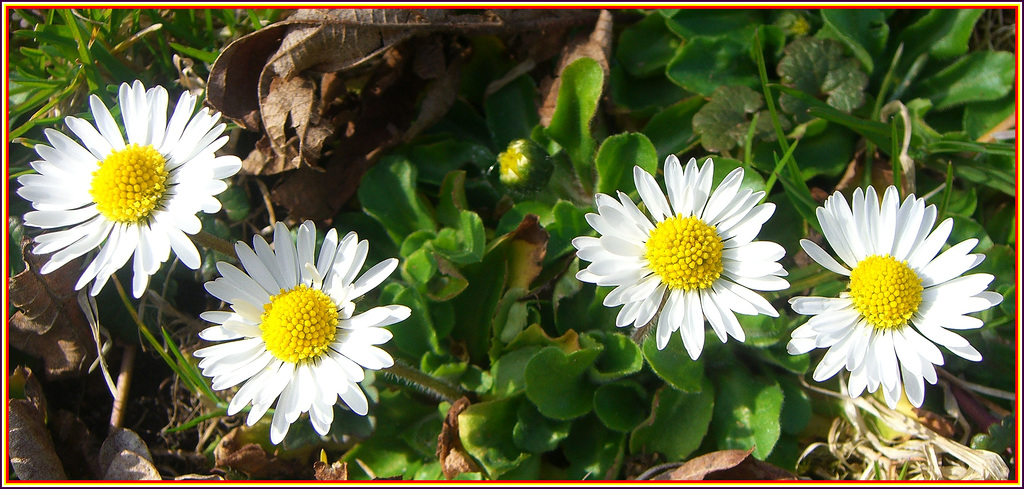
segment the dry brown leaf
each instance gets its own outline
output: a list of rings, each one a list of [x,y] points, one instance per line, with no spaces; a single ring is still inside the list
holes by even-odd
[[[345,462],[334,462],[330,465],[320,460],[316,460],[313,465],[316,480],[348,480],[347,463]]]
[[[223,438],[214,450],[215,463],[216,467],[226,467],[244,473],[252,479],[308,479],[313,476],[308,469],[302,467],[298,464],[290,463],[266,452],[260,444],[243,441],[249,438],[247,427],[236,427]]]
[[[131,430],[126,428],[116,428],[105,440],[102,445],[99,452],[99,466],[105,470],[112,464],[122,451],[127,451],[135,453],[152,464],[153,459],[148,447],[138,434]]]
[[[62,464],[55,451],[53,443],[45,426],[44,415],[30,401],[23,399],[11,399],[8,405],[8,457],[15,475],[21,480],[67,480]]]
[[[266,132],[268,138],[260,149],[274,151],[273,155],[251,155],[243,169],[249,174],[269,174],[305,166],[316,166],[326,139],[352,122],[350,118],[337,119],[334,94],[342,92],[343,80],[332,79],[326,84],[314,74],[349,71],[359,67],[373,69],[386,60],[385,54],[413,36],[440,33],[508,33],[538,31],[581,23],[593,17],[593,11],[574,9],[523,10],[515,9],[472,11],[456,9],[302,9],[290,18],[238,39],[225,48],[212,67],[208,85],[208,102],[212,107],[249,130]],[[419,122],[412,127],[417,133],[444,114],[454,98],[451,94],[457,87],[457,63],[440,61],[441,71],[435,67],[440,51],[427,49],[413,70],[423,80],[437,80],[433,95],[427,95]],[[415,98],[422,86],[410,94]],[[321,82],[318,95],[315,81]],[[430,42],[416,44],[427,47]]]
[[[443,423],[441,432],[438,437],[438,443],[436,453],[442,466],[442,470],[446,479],[450,480],[462,473],[475,472],[480,472],[481,468],[476,463],[468,454],[463,447],[459,435],[459,427],[458,416],[470,406],[470,400],[466,397],[462,397],[452,404]]]
[[[124,428],[118,428],[109,435],[100,447],[99,456],[99,466],[103,469],[103,480],[161,480],[162,478],[159,472],[155,467],[151,453],[147,445],[134,431]]]
[[[607,10],[602,10],[597,20],[593,31],[587,37],[579,36],[569,43],[565,48],[556,70],[556,78],[547,83],[542,84],[541,90],[543,103],[540,109],[540,124],[548,127],[555,110],[560,83],[560,76],[563,70],[574,61],[583,57],[593,58],[601,67],[604,74],[604,82],[606,86],[610,76],[609,63],[608,59],[611,55],[611,51],[613,20],[611,13]]]
[[[103,477],[104,480],[161,480],[163,479],[151,460],[146,459],[142,454],[128,450],[122,450],[115,454]]]
[[[24,238],[21,245],[27,268],[9,280],[8,289],[10,303],[19,309],[9,320],[10,346],[43,360],[47,378],[75,378],[85,374],[96,356],[96,349],[87,320],[78,302],[74,284],[78,281],[82,259],[77,259],[46,275],[37,273],[47,259],[31,252],[31,240]]]
[[[713,452],[692,459],[675,469],[652,478],[656,480],[796,480],[795,475],[771,464],[749,457],[754,449],[746,450],[733,449]]]
[[[270,164],[278,171],[290,170],[318,161],[325,141],[334,131],[331,121],[323,118],[323,105],[315,92],[316,88],[311,80],[300,77],[288,78],[274,78],[271,82],[270,92],[262,104],[263,109],[262,113],[271,148],[277,160]]]

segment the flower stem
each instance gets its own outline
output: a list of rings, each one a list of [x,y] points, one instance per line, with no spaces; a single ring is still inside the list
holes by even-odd
[[[381,370],[381,371],[404,381],[422,390],[439,398],[450,402],[454,402],[466,394],[458,387],[424,373],[401,362],[396,361],[395,365]]]
[[[233,245],[226,240],[211,234],[201,229],[199,232],[192,236],[195,242],[206,248],[219,252],[230,257],[237,258]]]

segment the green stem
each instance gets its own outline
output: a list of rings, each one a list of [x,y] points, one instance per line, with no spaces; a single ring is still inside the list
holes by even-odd
[[[395,365],[381,370],[385,373],[402,380],[418,388],[439,398],[450,402],[454,402],[466,394],[458,387],[424,373],[403,363],[396,361]]]
[[[199,232],[192,236],[195,242],[204,247],[221,253],[230,257],[237,258],[233,245],[225,240],[209,233],[204,230],[200,230]]]

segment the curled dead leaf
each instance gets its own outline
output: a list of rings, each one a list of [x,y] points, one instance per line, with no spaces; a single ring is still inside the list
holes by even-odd
[[[313,465],[315,480],[348,480],[347,463],[343,462],[334,462],[331,464],[318,460],[313,463]]]
[[[61,461],[55,451],[53,443],[45,425],[45,414],[40,412],[32,402],[24,399],[11,399],[8,406],[8,457],[14,473],[19,480],[67,480]]]
[[[88,322],[77,299],[78,292],[73,288],[79,277],[82,259],[77,259],[46,275],[40,274],[39,270],[48,259],[31,252],[31,240],[24,238],[21,245],[27,268],[9,280],[8,289],[10,303],[20,310],[11,316],[9,322],[10,346],[43,360],[47,378],[76,378],[84,375],[95,358],[96,350]]]
[[[260,444],[248,442],[250,432],[261,430],[258,424],[256,428],[236,427],[223,438],[214,450],[215,463],[216,467],[226,467],[244,473],[252,479],[309,479],[312,475],[308,469],[281,459],[272,454],[268,454]]]
[[[154,465],[151,453],[147,445],[134,431],[124,428],[118,428],[109,435],[100,448],[99,457],[99,465],[103,471],[103,480],[162,480],[161,475]]]
[[[438,437],[438,443],[436,453],[440,461],[445,478],[450,480],[463,473],[478,472],[482,470],[463,448],[459,435],[459,427],[458,416],[470,406],[470,400],[466,397],[462,397],[451,405],[443,423],[441,432]]]
[[[653,480],[796,480],[795,475],[769,463],[751,457],[752,450],[741,450],[735,449],[712,452],[692,459],[677,468],[654,477]]]

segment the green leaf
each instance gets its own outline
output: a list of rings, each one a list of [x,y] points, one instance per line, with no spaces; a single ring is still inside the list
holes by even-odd
[[[1015,427],[1015,421],[1013,416],[1007,415],[998,423],[994,423],[989,426],[987,433],[978,433],[971,438],[970,444],[971,448],[979,450],[987,450],[996,453],[1001,453],[1012,447],[1017,434]]]
[[[430,241],[436,237],[436,232],[421,230],[408,235],[402,243],[399,253],[405,258],[400,267],[400,273],[405,281],[418,285],[426,285],[437,272],[437,261],[429,245]]]
[[[759,111],[764,105],[762,96],[752,89],[745,86],[722,86],[715,89],[708,103],[701,107],[694,116],[692,122],[694,131],[701,136],[701,143],[707,151],[716,152],[729,151],[736,147],[746,144],[747,135],[751,122],[750,115]],[[766,112],[760,111],[756,134],[762,137],[771,136],[771,121]]]
[[[663,161],[667,155],[681,152],[694,141],[695,137],[692,125],[692,120],[697,111],[704,105],[705,101],[704,97],[694,96],[680,101],[668,107],[653,115],[644,127],[642,131],[650,140],[656,149],[659,161]]]
[[[664,350],[657,350],[655,335],[648,335],[643,344],[642,350],[646,359],[656,374],[671,386],[680,391],[690,393],[700,393],[703,387],[702,380],[704,376],[704,359],[691,360],[685,348],[679,335],[673,334]]]
[[[820,119],[813,119],[807,126],[817,126],[813,135],[809,129],[800,139],[798,147],[793,150],[793,158],[800,162],[800,173],[805,181],[820,175],[838,179],[846,170],[855,152],[857,144],[860,138],[856,133],[841,125]],[[755,161],[759,162],[758,168],[773,169],[774,163],[771,154],[774,149],[770,145],[766,144],[755,148]]]
[[[465,191],[465,187],[466,171],[453,171],[446,175],[442,182],[438,197],[438,204],[436,210],[436,219],[439,224],[450,227],[458,227],[460,222],[460,211],[469,209]]]
[[[554,420],[546,417],[532,404],[528,402],[522,402],[518,410],[516,423],[513,429],[513,438],[516,444],[526,452],[535,453],[542,453],[554,450],[562,440],[568,436],[571,423],[567,421]]]
[[[765,191],[766,184],[764,180],[758,172],[747,168],[741,161],[730,158],[722,157],[713,157],[714,167],[712,180],[713,188],[717,188],[727,175],[737,168],[744,167],[744,172],[740,187],[742,189],[749,189],[753,192]],[[699,165],[706,164],[707,158],[704,161],[698,160]]]
[[[494,336],[501,342],[494,345],[498,346],[509,343],[525,329],[527,325],[528,316],[527,303],[519,300],[528,293],[526,289],[519,287],[512,287],[506,292],[497,305],[494,319],[492,323],[494,327]]]
[[[812,415],[812,408],[809,396],[796,380],[790,376],[785,376],[778,379],[781,388],[784,396],[780,420],[780,428],[782,432],[792,435],[799,435],[809,423]]]
[[[171,41],[168,45],[175,50],[189,58],[193,58],[211,65],[216,61],[220,53],[218,52],[209,52],[172,42]]]
[[[407,157],[417,170],[416,175],[416,180],[422,183],[427,183],[440,186],[449,173],[458,170],[466,170],[470,175],[486,169],[496,161],[496,154],[484,145],[467,137],[454,137],[446,134],[441,136],[424,137],[417,139],[417,144],[407,149]]]
[[[627,336],[618,333],[599,331],[591,331],[582,336],[595,340],[604,346],[602,353],[598,358],[591,372],[592,378],[600,382],[608,382],[637,372],[643,367],[643,356],[638,345]]]
[[[803,38],[790,43],[785,49],[785,54],[778,64],[777,69],[783,85],[794,88],[819,99],[824,98],[827,104],[842,112],[849,113],[862,106],[866,100],[864,92],[869,78],[860,70],[858,61],[844,56],[842,43],[829,39]],[[784,93],[779,98],[779,106],[788,113],[800,116],[797,121],[807,121],[805,114],[808,107],[802,100]]]
[[[250,212],[249,198],[243,187],[236,185],[229,185],[227,189],[221,193],[217,195],[229,219],[236,222],[244,220],[249,216]]]
[[[658,166],[658,155],[652,143],[645,135],[638,133],[621,133],[609,137],[603,141],[597,154],[596,165],[598,174],[597,191],[608,195],[615,196],[618,189],[628,194],[633,193],[636,189],[633,177],[633,165],[639,166],[649,173],[656,174]]]
[[[616,431],[629,432],[636,428],[646,418],[649,402],[646,390],[637,382],[629,380],[622,380],[602,385],[594,394],[594,412],[606,427]]]
[[[417,402],[401,391],[381,390],[380,402],[374,409],[372,416],[375,420],[373,436],[359,443],[343,455],[342,460],[350,463],[350,467],[366,467],[377,477],[411,476],[429,458],[403,440],[403,435],[410,427],[418,425],[426,417],[437,418],[436,410],[424,403]],[[332,426],[332,436],[337,438],[339,444],[345,432],[335,430],[334,424],[340,424],[337,415]],[[322,443],[319,436],[310,430],[312,440],[295,446],[311,446],[316,443]],[[362,465],[351,463],[358,458]],[[351,418],[363,418],[354,414]],[[363,420],[352,419],[353,423]]]
[[[937,73],[927,78],[915,87],[914,96],[926,97],[933,102],[936,110],[942,110],[970,102],[997,100],[1011,91],[1014,85],[1015,65],[1014,57],[1011,53],[999,51],[976,51],[959,59]]]
[[[457,265],[462,265],[479,262],[483,257],[485,242],[485,233],[482,220],[476,213],[468,210],[460,210],[459,215],[458,228],[443,228],[431,242],[433,249]]]
[[[902,30],[897,40],[905,44],[904,59],[913,60],[923,53],[927,53],[936,59],[943,60],[962,55],[968,51],[971,34],[977,21],[984,11],[980,9],[929,9],[927,13],[913,24]]]
[[[491,337],[491,321],[494,316],[495,309],[504,289],[508,273],[505,249],[501,248],[486,253],[482,261],[468,265],[460,269],[468,284],[464,291],[453,298],[452,303],[455,313],[455,324],[452,341],[463,343],[472,362],[481,365],[486,364],[489,341]]]
[[[653,76],[645,78],[631,77],[619,63],[613,63],[610,68],[609,83],[609,93],[616,106],[633,112],[636,117],[646,117],[663,108],[693,95],[665,76]]]
[[[539,119],[534,100],[537,95],[537,90],[530,76],[523,74],[487,97],[485,101],[485,111],[487,126],[492,136],[492,141],[495,148],[504,149],[512,140],[529,138],[532,128],[537,125]]]
[[[678,52],[666,68],[668,77],[674,82],[688,91],[708,97],[712,95],[715,89],[722,86],[743,86],[751,88],[758,86],[756,69],[748,55],[749,45],[730,37],[713,37],[698,36],[689,40]]]
[[[995,128],[1001,123],[1014,115],[1016,108],[1014,93],[1008,93],[1007,95],[997,100],[968,103],[964,108],[963,127],[969,139],[977,140]]]
[[[555,419],[566,420],[576,418],[585,414],[593,408],[593,395],[596,387],[586,379],[585,374],[601,352],[600,348],[589,348],[567,353],[557,347],[551,346],[539,351],[528,363],[525,371],[526,395],[545,416]]]
[[[565,456],[569,463],[565,470],[564,478],[575,480],[595,480],[617,479],[624,457],[626,434],[612,431],[605,428],[595,415],[588,415],[573,422],[569,435],[562,445]]]
[[[536,353],[545,347],[533,345],[520,348],[505,353],[495,360],[491,369],[493,380],[492,394],[497,398],[504,398],[511,397],[525,390],[525,374],[526,366]]]
[[[601,67],[594,59],[583,57],[572,62],[562,71],[555,111],[549,125],[544,131],[547,136],[561,145],[569,155],[585,190],[590,194],[592,187],[592,167],[596,143],[590,131],[590,122],[596,111],[598,101],[601,95],[604,77]]]
[[[950,233],[948,242],[953,243],[958,243],[965,240],[973,238],[979,241],[973,251],[976,253],[983,253],[990,249],[994,244],[984,227],[972,218],[954,215],[950,216],[953,220],[953,229]]]
[[[874,73],[874,59],[883,54],[888,40],[889,30],[884,11],[876,9],[822,9],[820,12],[825,26],[815,35],[820,38],[826,38],[839,40],[852,52],[868,74]]]
[[[703,379],[698,393],[685,393],[664,385],[654,395],[653,406],[650,416],[632,432],[629,442],[630,451],[634,453],[661,453],[670,461],[683,460],[690,456],[701,444],[707,433],[715,408],[714,387],[707,379]]]
[[[610,308],[602,304],[603,299],[610,291],[611,287],[603,287],[599,288],[594,284],[580,282],[575,276],[579,269],[579,259],[574,259],[570,264],[563,277],[557,281],[552,298],[555,325],[558,332],[563,333],[570,331],[589,331],[613,327],[618,308]]]
[[[699,36],[718,37],[730,37],[736,39],[746,39],[749,43],[754,27],[765,22],[765,10],[751,9],[681,9],[667,20],[666,25],[679,36],[689,41]]]
[[[625,28],[620,35],[616,47],[616,58],[630,75],[641,78],[662,73],[680,45],[680,38],[666,28],[665,18],[660,15],[649,15],[642,20]]]
[[[416,192],[417,171],[408,159],[392,156],[383,159],[366,172],[358,189],[358,197],[366,213],[372,216],[384,226],[394,243],[402,243],[407,236],[418,230],[435,230],[436,226],[433,217]]]
[[[808,113],[813,117],[818,117],[847,127],[868,139],[882,149],[891,148],[891,131],[889,125],[880,122],[862,119],[839,111],[830,107],[819,107],[813,106],[808,109]],[[787,90],[781,90],[790,94],[794,93]]]
[[[513,431],[518,418],[520,399],[507,399],[472,404],[458,416],[460,441],[467,452],[477,460],[492,479],[516,467],[529,456],[521,450],[515,442]]]
[[[1010,155],[985,155],[986,157],[967,159],[960,159],[953,166],[955,176],[972,183],[986,186],[1010,196],[1016,196],[1014,176],[1012,172],[1014,157]]]
[[[754,449],[753,456],[761,461],[771,453],[780,435],[780,422],[783,397],[783,393],[776,379],[760,376],[756,376],[740,364],[734,363],[727,367],[715,370],[715,382],[717,389],[711,430],[718,449]]]
[[[418,360],[427,352],[439,353],[442,351],[438,339],[427,304],[417,290],[398,283],[391,283],[382,289],[380,303],[403,305],[410,308],[412,312],[409,318],[399,323],[386,327],[394,333],[394,338],[388,343],[389,351],[408,361]]]
[[[571,243],[574,238],[589,234],[592,230],[584,219],[585,211],[568,201],[560,200],[554,205],[552,214],[553,219],[550,224],[544,226],[550,236],[547,245],[547,252],[542,263],[544,267],[567,254],[576,250]]]

